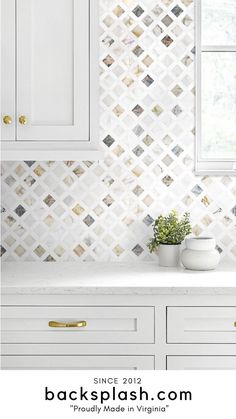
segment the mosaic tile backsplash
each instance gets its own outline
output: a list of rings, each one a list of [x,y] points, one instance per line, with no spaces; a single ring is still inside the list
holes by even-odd
[[[46,161],[5,162],[2,166],[2,260],[63,261],[67,260],[86,261],[111,261],[148,260],[155,259],[156,255],[150,255],[146,245],[151,234],[153,220],[162,212],[166,213],[174,208],[181,212],[190,211],[194,235],[212,235],[216,237],[218,249],[222,254],[236,261],[236,177],[196,177],[193,172],[194,136],[194,5],[192,0],[101,0],[100,25],[101,29],[100,80],[100,103],[101,107],[100,128],[101,145],[105,154],[104,160],[99,162],[60,162]]]

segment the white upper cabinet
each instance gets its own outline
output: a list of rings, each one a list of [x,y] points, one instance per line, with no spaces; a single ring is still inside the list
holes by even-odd
[[[2,8],[1,36],[2,40],[1,51],[2,58],[1,93],[1,122],[2,160],[34,159],[41,160],[66,160],[97,159],[100,154],[98,148],[99,131],[98,112],[98,0],[1,0]]]

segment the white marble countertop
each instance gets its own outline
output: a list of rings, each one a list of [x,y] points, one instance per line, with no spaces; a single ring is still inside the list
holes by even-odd
[[[200,293],[211,293],[231,293],[236,294],[236,263],[230,262],[221,263],[216,271],[189,271],[182,268],[162,268],[155,262],[121,263],[83,262],[85,263],[67,262],[48,263],[36,262],[10,262],[2,264],[2,294],[153,294],[176,293]]]

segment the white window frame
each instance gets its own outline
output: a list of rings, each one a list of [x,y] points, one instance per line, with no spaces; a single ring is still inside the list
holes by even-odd
[[[201,78],[202,56],[203,52],[236,52],[236,46],[218,46],[202,45],[201,33],[202,21],[201,17],[202,3],[203,0],[195,0],[195,26],[196,62],[195,70],[196,86],[196,128],[195,151],[195,173],[201,175],[230,175],[236,176],[236,159],[227,159],[221,160],[217,158],[203,158],[201,154],[202,150],[202,146],[201,141],[202,137],[201,132],[202,132],[201,111]]]

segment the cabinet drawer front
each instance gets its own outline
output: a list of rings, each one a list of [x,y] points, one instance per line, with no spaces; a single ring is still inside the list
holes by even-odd
[[[236,356],[167,356],[167,369],[170,370],[228,370],[232,370],[236,369]]]
[[[154,356],[50,356],[2,356],[2,369],[70,369],[77,370],[75,369],[84,370],[126,370],[154,370]]]
[[[35,307],[29,307],[11,306],[9,307],[2,307],[2,339],[3,343],[105,343],[154,343],[154,307],[85,307],[79,306],[67,307],[47,307],[43,306]],[[49,321],[54,321],[58,323],[72,323],[85,321],[87,326],[81,327],[49,327]]]
[[[236,343],[236,329],[235,325],[236,319],[236,307],[168,307],[167,312],[167,343]]]

